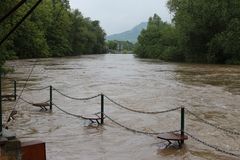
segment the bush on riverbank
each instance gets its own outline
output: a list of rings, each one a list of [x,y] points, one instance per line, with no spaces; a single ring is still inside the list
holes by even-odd
[[[156,15],[150,18],[147,29],[142,31],[142,32],[138,39],[138,44],[135,50],[137,56],[147,58],[157,58],[170,61],[182,61],[186,62],[209,63],[236,64],[240,64],[240,1],[212,0],[214,1],[204,0],[168,0],[168,7],[174,16],[172,24],[163,23],[160,18]]]

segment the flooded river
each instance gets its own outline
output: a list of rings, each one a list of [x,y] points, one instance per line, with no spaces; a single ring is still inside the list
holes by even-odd
[[[145,111],[160,111],[183,106],[201,118],[213,124],[232,131],[240,132],[240,66],[207,65],[168,63],[154,60],[140,59],[136,58],[132,55],[86,55],[81,57],[45,59],[31,60],[23,60],[9,61],[6,65],[15,69],[14,73],[6,76],[4,82],[4,93],[11,92],[12,88],[8,84],[14,79],[18,81],[18,92],[19,94],[33,65],[35,64],[33,72],[26,88],[40,88],[51,85],[65,94],[75,97],[88,97],[103,93],[120,104],[133,109]],[[105,125],[99,127],[87,126],[88,122],[65,114],[53,106],[53,113],[39,112],[39,109],[27,104],[20,100],[17,106],[18,113],[15,120],[9,124],[9,128],[17,133],[17,137],[23,141],[38,139],[46,142],[48,160],[74,160],[78,159],[85,160],[157,160],[161,159],[168,160],[176,159],[197,160],[213,159],[224,160],[235,160],[233,156],[227,155],[205,146],[190,138],[186,142],[182,149],[170,148],[164,149],[165,142],[152,136],[134,133],[118,126],[108,119],[105,119]],[[147,132],[166,132],[180,129],[180,110],[167,113],[154,115],[148,115],[135,113],[122,109],[105,99],[105,112],[114,120],[130,128]],[[203,123],[198,118],[186,113],[186,131],[201,140],[231,153],[240,154],[240,136],[231,134]],[[53,91],[53,102],[66,111],[81,115],[89,115],[100,111],[100,97],[89,101],[77,101],[66,98]],[[28,90],[24,91],[22,97],[30,102],[43,102],[49,100],[49,89],[38,91]],[[14,102],[3,102],[4,122],[5,122]]]

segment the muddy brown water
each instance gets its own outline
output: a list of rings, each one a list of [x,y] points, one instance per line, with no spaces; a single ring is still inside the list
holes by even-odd
[[[132,55],[107,55],[88,55],[79,57],[44,59],[32,60],[25,60],[7,61],[6,66],[14,68],[15,72],[6,76],[4,80],[4,93],[11,93],[12,87],[8,84],[15,78],[18,82],[18,94],[24,84],[33,64],[37,64],[26,87],[30,88],[39,88],[51,85],[58,89],[62,92],[75,97],[87,97],[102,93],[125,106],[138,110],[149,111],[159,111],[183,106],[211,123],[233,131],[240,132],[240,66],[208,65],[168,63],[154,60],[140,59],[136,58]],[[17,133],[17,137],[24,141],[38,139],[46,142],[48,160],[119,160],[132,159],[136,160],[185,159],[203,160],[208,159],[237,159],[231,156],[218,152],[197,142],[190,138],[182,149],[170,148],[164,149],[164,142],[154,137],[129,132],[105,118],[105,125],[100,127],[88,126],[88,122],[65,114],[53,107],[53,113],[44,113],[20,100],[17,106],[18,113],[15,120],[9,124],[9,128]],[[164,114],[154,115],[147,115],[134,113],[121,109],[105,99],[105,112],[113,119],[131,128],[148,132],[162,132],[180,129],[180,110]],[[206,142],[232,153],[240,154],[240,136],[229,134],[205,124],[194,117],[186,114],[186,130],[193,135]],[[88,115],[100,111],[100,97],[90,101],[76,101],[65,98],[54,91],[53,96],[53,102],[69,112],[81,115]],[[42,102],[49,99],[49,89],[40,91],[24,91],[22,97],[32,102]],[[14,102],[3,102],[4,122],[5,122]]]

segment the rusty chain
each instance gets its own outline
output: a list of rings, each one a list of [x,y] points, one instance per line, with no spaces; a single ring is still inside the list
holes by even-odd
[[[202,122],[215,128],[219,130],[221,130],[227,133],[234,135],[238,135],[239,137],[240,133],[235,131],[231,131],[227,129],[220,127],[209,122],[199,117],[199,116],[192,112],[186,109],[186,112],[194,116],[198,119],[202,121]]]
[[[162,111],[150,112],[136,110],[126,107],[120,104],[108,97],[109,96],[104,95],[104,98],[105,96],[108,100],[121,108],[134,112],[138,113],[147,114],[158,114],[170,112],[175,111],[180,109],[182,107],[179,107],[167,110]]]
[[[79,118],[86,120],[90,119],[83,116],[71,113],[64,110],[60,107],[54,103],[52,104],[61,111],[66,114],[74,117]]]
[[[24,90],[33,91],[39,91],[44,90],[49,88],[51,86],[45,86],[47,87],[37,88],[27,88]]]
[[[108,115],[104,114],[106,118],[107,118],[114,123],[119,126],[125,129],[134,133],[138,133],[146,135],[158,135],[162,133],[166,133],[173,132],[179,132],[179,130],[172,131],[166,132],[161,132],[161,133],[159,132],[149,132],[136,130],[128,127],[116,121],[110,117]]]
[[[20,97],[21,100],[26,103],[32,105],[36,104],[32,102],[28,102],[30,101],[23,99],[25,98]],[[51,100],[48,100],[46,101],[40,103],[46,103],[50,101]]]
[[[11,115],[16,112],[17,112],[16,108],[19,101],[27,85],[28,81],[29,81],[32,74],[36,65],[36,61],[35,59],[33,66],[32,66],[27,78],[21,91],[18,97],[17,98],[17,99],[12,110],[12,111],[8,117],[8,119],[6,123],[6,128],[8,124],[8,121],[9,123],[11,119]]]
[[[70,99],[82,101],[89,100],[99,97],[101,94],[96,95],[91,97],[82,98],[72,97],[63,93],[57,89],[55,88],[52,89],[54,90],[58,93],[65,97],[69,98]]]
[[[209,144],[208,143],[201,140],[197,138],[191,134],[187,133],[189,132],[183,132],[194,140],[204,145],[216,150],[216,151],[226,154],[240,158],[240,155],[238,154],[233,153],[225,150],[224,149],[220,149],[219,147]]]

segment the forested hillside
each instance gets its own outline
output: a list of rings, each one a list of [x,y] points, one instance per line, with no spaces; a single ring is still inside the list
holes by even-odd
[[[37,8],[11,36],[0,47],[0,60],[2,65],[5,59],[16,58],[34,58],[45,57],[68,56],[86,54],[97,54],[104,53],[105,48],[104,43],[105,34],[98,21],[93,21],[88,18],[83,17],[80,11],[76,10],[71,10],[68,0],[43,0]],[[0,39],[2,39],[36,2],[35,0],[29,0],[0,25]],[[0,17],[3,16],[19,2],[18,0],[2,0],[0,3]]]
[[[138,43],[135,51],[136,51],[137,56],[148,58],[157,58],[165,60],[174,61],[209,63],[234,64],[240,64],[240,1],[238,0],[229,1],[223,0],[168,0],[168,7],[174,16],[172,24],[163,23],[159,16],[155,15],[149,19],[148,28],[142,32],[138,39]]]

